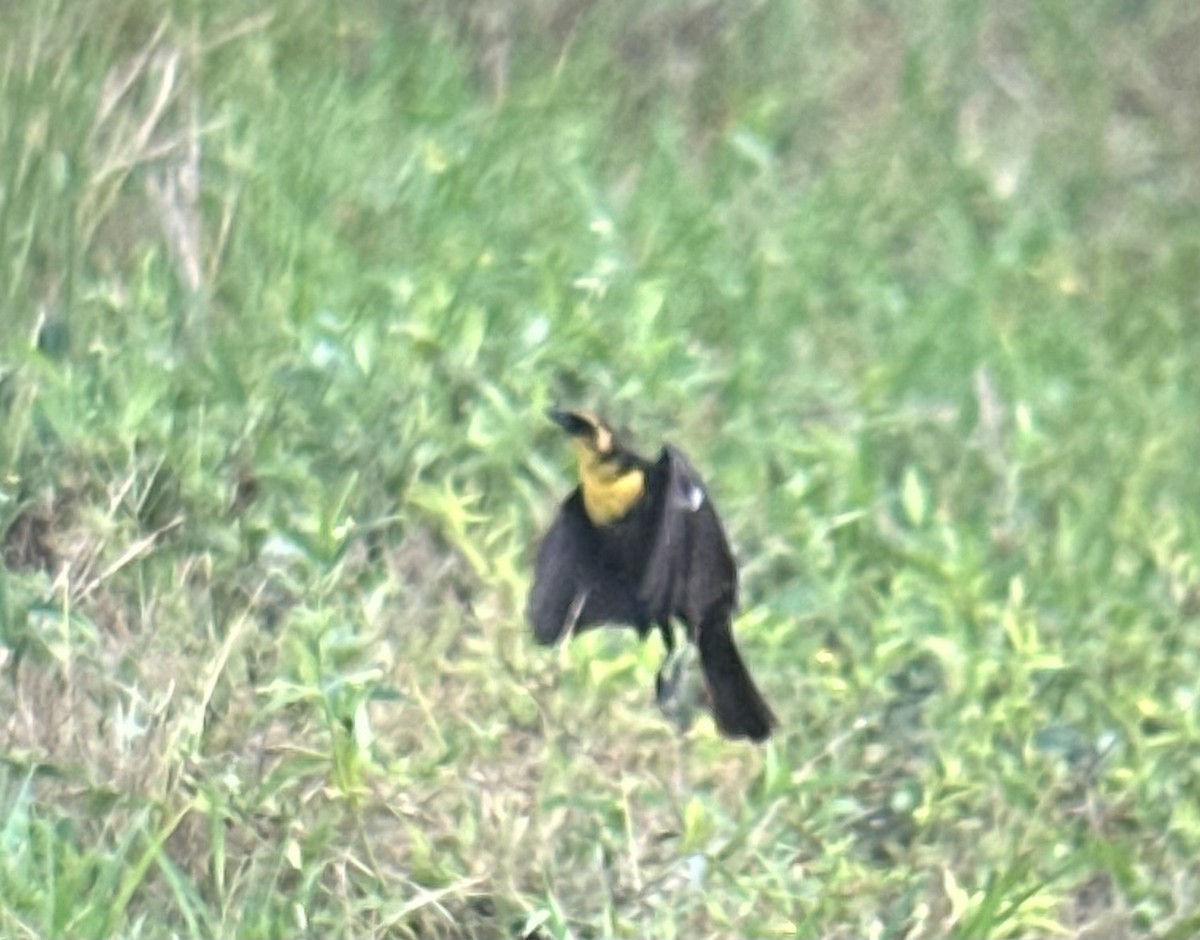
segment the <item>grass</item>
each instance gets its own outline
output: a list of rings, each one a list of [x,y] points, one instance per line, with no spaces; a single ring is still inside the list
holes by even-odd
[[[1200,570],[1198,219],[1197,16],[1185,3],[859,3],[829,11],[789,4],[573,3],[224,4],[179,2],[23,5],[5,11],[0,72],[0,534],[0,936],[798,937],[1189,937],[1199,928]],[[532,645],[521,615],[532,548],[570,482],[569,456],[541,410],[552,401],[602,407],[650,448],[669,437],[706,472],[742,562],[740,641],[784,727],[766,748],[724,743],[706,720],[680,738],[650,703],[658,643],[604,631],[550,653]]]

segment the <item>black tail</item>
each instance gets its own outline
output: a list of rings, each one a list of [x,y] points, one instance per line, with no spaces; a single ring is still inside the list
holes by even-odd
[[[713,715],[718,728],[726,736],[732,738],[745,737],[757,742],[765,741],[778,722],[753,681],[734,643],[728,611],[717,611],[703,619],[697,632],[697,638],[702,668],[710,695]]]

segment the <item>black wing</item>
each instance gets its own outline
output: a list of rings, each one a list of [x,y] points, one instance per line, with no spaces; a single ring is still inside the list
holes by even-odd
[[[654,544],[647,562],[641,595],[652,620],[664,623],[671,615],[686,620],[693,632],[714,606],[731,612],[736,603],[737,571],[727,538],[701,478],[683,454],[671,445],[666,445],[649,473],[654,501],[659,513]]]
[[[754,683],[733,640],[731,619],[737,598],[737,572],[732,552],[718,515],[699,476],[681,452],[667,444],[653,470],[652,479],[660,514],[655,545],[649,559],[641,597],[655,620],[675,615],[685,621],[697,646],[715,721],[725,735],[763,741],[778,722]]]
[[[624,581],[616,571],[605,562],[606,554],[602,549],[596,530],[584,512],[581,493],[578,487],[565,502],[538,550],[532,587],[526,613],[539,643],[551,644],[564,635],[603,623],[625,623],[638,625],[644,620],[635,587]]]

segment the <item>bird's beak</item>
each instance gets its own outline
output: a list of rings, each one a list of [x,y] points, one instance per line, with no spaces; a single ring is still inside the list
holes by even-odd
[[[574,412],[552,408],[547,410],[547,416],[568,434],[573,437],[583,437],[590,436],[594,428],[593,424]]]

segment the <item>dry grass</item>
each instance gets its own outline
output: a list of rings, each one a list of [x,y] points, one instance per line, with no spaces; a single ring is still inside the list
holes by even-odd
[[[1197,179],[1195,16],[1179,5],[853,7],[834,12],[765,4],[600,5],[566,0],[440,6],[416,1],[345,9],[59,4],[12,12],[0,64],[0,240],[6,255],[0,336],[0,935],[502,937],[1190,935],[1196,931],[1200,828],[1190,797],[1199,746],[1195,478]],[[742,643],[785,727],[765,749],[722,742],[705,719],[680,736],[651,705],[658,642],[598,631],[552,652],[531,645],[521,615],[532,543],[568,484],[558,441],[536,418],[551,399],[603,406],[650,446],[669,435],[707,471],[743,563]]]

